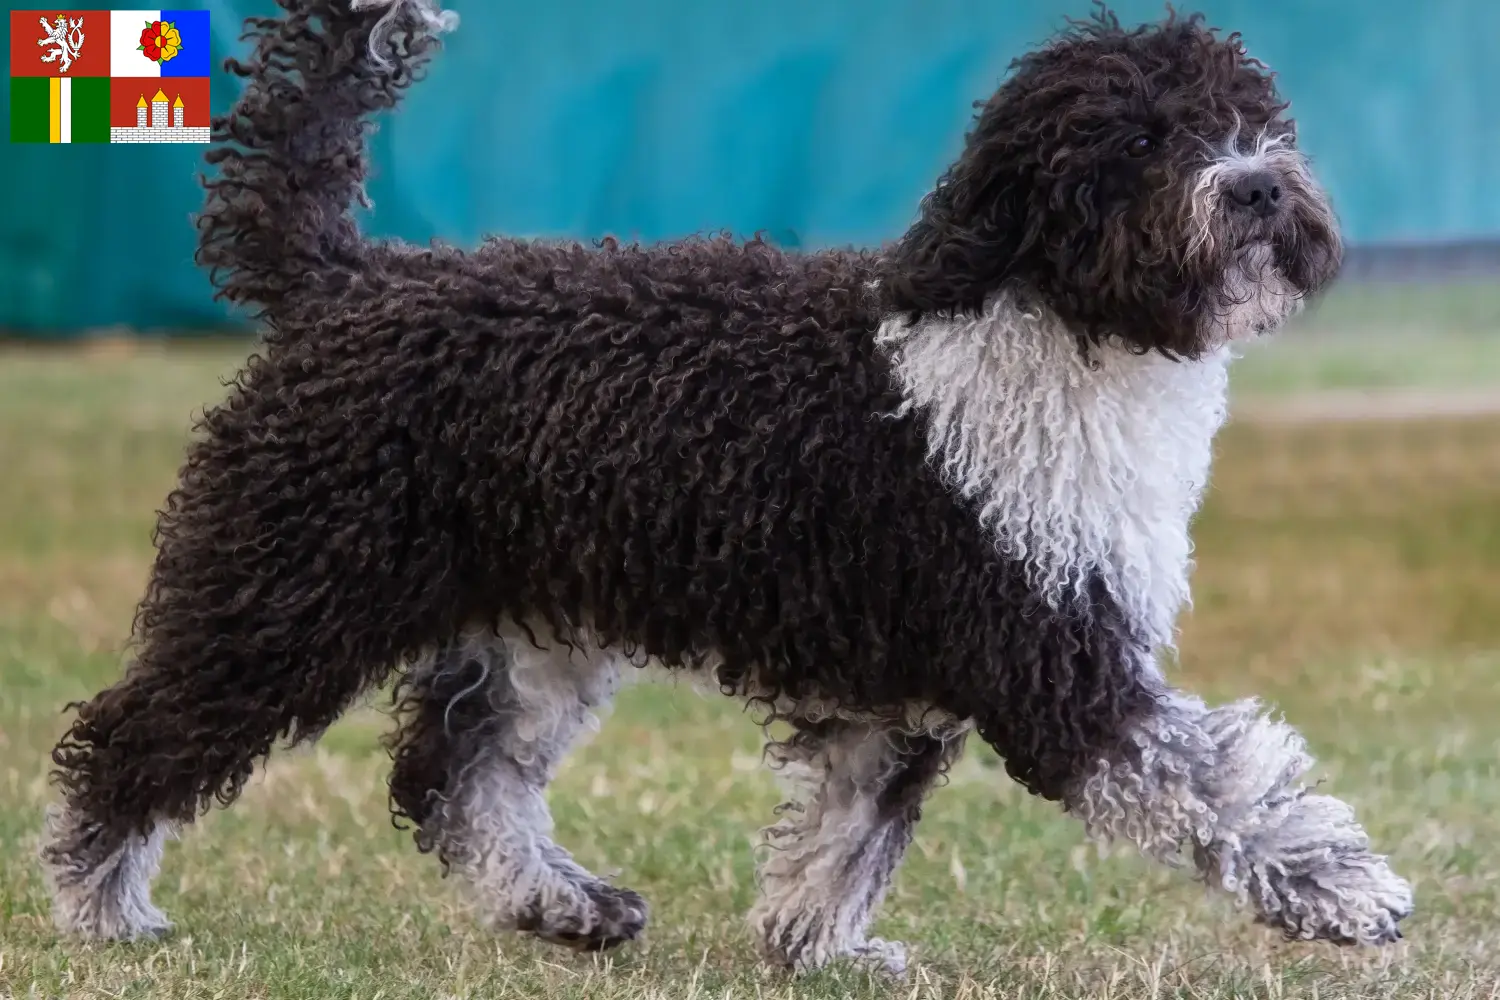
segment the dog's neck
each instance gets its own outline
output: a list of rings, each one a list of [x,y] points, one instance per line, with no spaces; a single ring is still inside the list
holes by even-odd
[[[1226,415],[1228,348],[1196,361],[1176,361],[1107,344],[1084,356],[1073,333],[1054,315],[1021,305],[1012,294],[1000,294],[979,317],[884,321],[878,335],[906,397],[904,410],[925,418],[930,454],[951,484],[974,503],[1004,554],[1024,564],[1034,590],[1055,608],[1076,610],[1093,578],[1101,580],[1132,620],[1142,640],[1154,647],[1173,644],[1177,614],[1189,596],[1190,520],[1198,506],[1210,466],[1212,439]]]

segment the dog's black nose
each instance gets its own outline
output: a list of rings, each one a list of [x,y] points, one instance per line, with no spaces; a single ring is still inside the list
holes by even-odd
[[[1232,202],[1236,207],[1263,218],[1271,216],[1280,211],[1283,193],[1276,174],[1267,170],[1255,170],[1242,175],[1231,184],[1228,192]]]

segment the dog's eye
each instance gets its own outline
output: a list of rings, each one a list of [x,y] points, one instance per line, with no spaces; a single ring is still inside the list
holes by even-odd
[[[1157,143],[1155,138],[1147,134],[1139,134],[1130,139],[1127,143],[1126,147],[1128,154],[1134,157],[1144,156],[1156,149]]]

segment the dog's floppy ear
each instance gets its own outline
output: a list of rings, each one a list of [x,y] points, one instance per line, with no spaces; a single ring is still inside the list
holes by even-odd
[[[968,136],[965,151],[922,201],[918,220],[890,250],[884,287],[887,309],[915,318],[930,313],[978,313],[989,295],[1018,269],[1020,256],[1036,237],[1027,233],[1027,200],[1030,193],[1022,165],[1015,163],[998,136],[992,114],[990,122],[981,117],[979,128]]]

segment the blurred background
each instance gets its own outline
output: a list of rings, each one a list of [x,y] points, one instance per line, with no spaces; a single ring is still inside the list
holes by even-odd
[[[764,235],[788,246],[875,245],[901,234],[921,197],[957,151],[973,102],[991,93],[1011,59],[1090,6],[1085,0],[669,0],[457,3],[464,22],[430,75],[374,138],[373,232],[470,245],[486,234],[659,239],[712,230]],[[1352,246],[1349,278],[1421,280],[1500,274],[1500,54],[1500,7],[1485,0],[1305,0],[1209,0],[1201,5],[1214,25],[1242,32],[1252,53],[1275,69]],[[40,338],[70,337],[103,327],[186,334],[233,324],[191,262],[201,149],[187,146],[72,147],[16,145],[0,161],[0,330]],[[209,2],[218,60],[235,51],[242,17],[274,9],[263,0]],[[1125,22],[1155,19],[1166,9],[1155,0],[1124,0],[1116,8]],[[213,80],[216,110],[229,106],[236,84],[222,75]]]
[[[1168,871],[1083,854],[1075,823],[1007,783],[979,742],[930,806],[879,933],[915,943],[934,996],[1054,996],[1056,974],[1081,996],[1326,997],[1500,996],[1500,733],[1500,217],[1500,4],[1479,0],[1202,0],[1211,24],[1237,31],[1276,72],[1351,246],[1341,282],[1289,330],[1252,348],[1232,371],[1234,402],[1195,535],[1197,566],[1173,679],[1211,699],[1264,695],[1306,734],[1336,792],[1357,806],[1377,844],[1415,884],[1420,907],[1402,951],[1375,958],[1279,944]],[[762,995],[740,918],[753,892],[746,833],[768,819],[777,792],[757,768],[759,734],[733,703],[639,685],[625,692],[603,733],[564,769],[555,792],[559,839],[594,869],[618,867],[653,902],[652,944],[595,981],[586,963],[487,936],[387,820],[380,713],[356,710],[306,753],[275,756],[236,810],[213,813],[168,856],[159,899],[188,932],[157,953],[70,949],[51,932],[46,890],[32,860],[61,707],[114,681],[151,562],[154,519],[177,474],[195,414],[225,398],[224,384],[254,348],[253,331],[218,303],[192,259],[202,146],[7,146],[0,158],[0,941],[0,996],[200,996],[198,980],[216,976],[215,997],[662,996],[691,979],[693,995]],[[1083,0],[449,0],[465,21],[423,82],[374,137],[373,233],[470,245],[486,234],[653,240],[723,229],[800,248],[879,244],[900,235],[1011,59],[1090,6]],[[274,10],[263,0],[209,2],[218,58],[236,52],[241,18]],[[1165,11],[1155,0],[1121,0],[1122,21],[1154,20]],[[224,111],[236,89],[218,76],[213,103]]]

